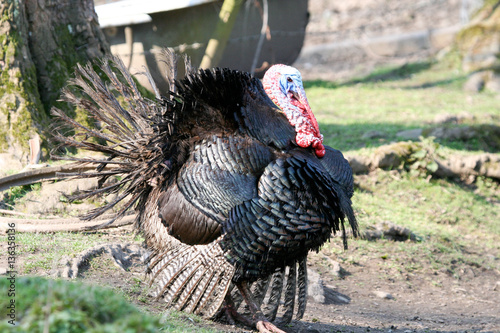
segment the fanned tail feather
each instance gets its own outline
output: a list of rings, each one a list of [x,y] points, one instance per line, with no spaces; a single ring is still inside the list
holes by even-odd
[[[179,245],[177,249],[159,253],[153,253],[149,259],[148,274],[152,284],[157,285],[152,294],[158,298],[163,298],[165,302],[179,310],[190,312],[209,318],[213,317],[220,308],[228,290],[234,273],[234,267],[225,260],[223,251],[216,241],[207,245]]]
[[[295,312],[295,319],[300,320],[303,316],[306,308],[307,300],[307,258],[305,257],[296,262],[291,265],[277,269],[273,274],[266,278],[260,279],[255,282],[251,286],[251,290],[254,298],[260,306],[263,313],[269,321],[273,321],[277,318],[278,314],[282,314],[280,321],[283,324],[288,324],[292,319]],[[243,298],[237,288],[231,287],[231,299],[236,310],[243,304]],[[246,304],[242,313],[250,314]]]
[[[284,313],[282,319],[282,323],[289,323],[292,319],[295,302],[296,288],[296,272],[297,272],[295,262],[289,268],[284,298]]]
[[[272,275],[271,280],[270,288],[269,297],[266,302],[262,309],[263,313],[270,321],[274,321],[276,318],[280,304],[281,297],[283,288],[284,278],[284,270],[280,269]]]
[[[298,268],[298,275],[297,279],[298,291],[298,306],[295,319],[299,320],[302,319],[306,309],[307,301],[307,285],[308,281],[307,272],[307,257],[305,257],[299,261]]]
[[[179,77],[177,71],[179,59],[180,56],[171,49],[166,47],[166,49],[162,49],[161,54],[164,56],[159,60],[165,64],[166,71],[164,76],[169,84],[169,90],[175,93],[177,92],[177,88],[175,83],[175,79]],[[186,76],[195,72],[195,68],[192,66],[190,58],[185,54],[183,54],[181,59],[184,64],[184,71]],[[158,97],[159,95],[158,91],[154,86],[155,93]]]
[[[68,200],[79,200],[105,194],[118,193],[117,199],[91,211],[82,218],[90,220],[117,206],[121,201],[125,202],[116,215],[118,217],[124,216],[130,208],[148,196],[152,187],[162,183],[172,174],[171,166],[165,164],[166,154],[170,146],[174,125],[176,101],[163,99],[159,100],[150,100],[142,95],[124,64],[119,58],[111,56],[103,59],[99,66],[103,74],[99,75],[90,63],[85,66],[77,65],[76,76],[70,83],[81,91],[79,92],[64,90],[63,100],[87,111],[91,119],[100,125],[100,129],[93,129],[73,119],[57,108],[52,108],[52,113],[60,119],[64,125],[57,128],[54,138],[66,146],[105,154],[107,158],[97,156],[81,158],[77,157],[61,157],[53,155],[54,159],[72,160],[84,164],[94,164],[97,170],[84,173],[77,172],[63,175],[78,178],[99,178],[99,188],[72,196],[68,196]],[[110,176],[121,176],[121,180],[114,182],[108,182]],[[67,136],[66,130],[74,131],[75,135]],[[151,85],[156,86],[151,78]],[[83,98],[76,95],[82,94]]]

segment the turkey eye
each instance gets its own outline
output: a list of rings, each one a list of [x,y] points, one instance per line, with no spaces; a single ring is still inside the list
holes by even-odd
[[[293,81],[289,76],[287,79],[288,82],[293,82]]]

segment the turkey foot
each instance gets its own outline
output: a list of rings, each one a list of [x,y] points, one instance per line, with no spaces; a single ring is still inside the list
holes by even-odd
[[[255,300],[248,287],[247,283],[244,281],[235,284],[242,295],[249,308],[249,309],[252,314],[252,318],[251,323],[257,328],[260,333],[286,333],[286,332],[278,328],[268,320],[263,314],[260,309],[259,304]]]
[[[256,326],[256,327],[260,333],[286,333],[286,332],[278,328],[273,324],[266,319],[267,320],[261,320],[257,321]]]

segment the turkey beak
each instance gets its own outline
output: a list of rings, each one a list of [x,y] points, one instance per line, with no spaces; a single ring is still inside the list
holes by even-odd
[[[312,114],[312,112],[309,105],[307,101],[308,100],[304,98],[304,96],[297,91],[293,90],[290,90],[294,99],[301,105],[302,105],[305,110],[310,114]]]
[[[307,99],[303,98],[303,96],[296,91],[291,91],[293,96],[299,104],[303,106],[304,110],[308,110],[307,111],[311,116],[312,114],[312,112],[310,107],[307,101]]]

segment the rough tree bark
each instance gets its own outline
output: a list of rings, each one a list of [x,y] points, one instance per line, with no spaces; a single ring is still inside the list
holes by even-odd
[[[50,108],[58,103],[58,107],[69,110],[66,106],[57,101],[61,88],[65,86],[76,63],[83,62],[110,53],[108,45],[100,29],[92,0],[1,0],[0,5],[0,168],[8,164],[8,156],[18,160],[25,160],[29,151],[28,140],[34,136],[40,135],[44,149],[49,147],[47,142],[50,137]],[[76,118],[82,116],[75,113]]]

